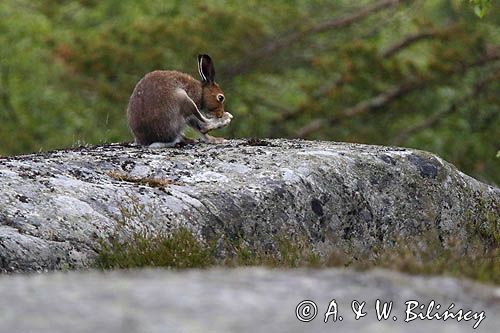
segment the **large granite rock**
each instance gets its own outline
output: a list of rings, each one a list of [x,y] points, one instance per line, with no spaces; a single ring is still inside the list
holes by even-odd
[[[497,332],[500,325],[500,289],[447,278],[429,278],[413,277],[385,271],[359,272],[338,269],[281,271],[253,269],[193,271],[176,272],[164,271],[113,272],[109,273],[87,272],[58,273],[23,276],[0,276],[0,332],[11,333],[106,332],[110,333],[155,332],[372,332]],[[316,316],[311,322],[300,322],[296,316],[297,305],[304,300],[314,301],[317,308]],[[375,306],[377,298],[382,302],[393,302],[392,311],[386,320],[377,321]],[[356,321],[351,305],[354,300],[366,303],[362,310],[368,314]],[[462,308],[464,319],[438,320],[448,308],[455,315]],[[331,300],[337,303],[337,321],[333,322],[334,316],[328,316],[328,323],[323,322]],[[426,314],[432,299],[436,305],[429,311],[432,320],[414,319],[419,313]],[[307,317],[307,309],[301,306],[298,313],[303,320],[312,318],[313,311]],[[410,309],[417,303],[404,303],[415,300],[426,309]],[[408,305],[410,312],[406,314]]]
[[[224,237],[229,240],[244,239],[250,247],[273,248],[278,234],[300,236],[321,251],[329,246],[356,248],[369,252],[373,246],[390,246],[396,240],[433,231],[442,242],[452,237],[466,241],[475,232],[483,235],[497,235],[500,228],[500,190],[482,183],[462,173],[441,158],[426,152],[408,149],[343,143],[290,140],[236,140],[220,145],[197,144],[175,149],[151,149],[119,144],[64,150],[0,159],[0,271],[28,271],[86,267],[91,265],[103,239],[117,233],[123,238],[144,227],[150,232],[166,232],[177,226],[190,227],[199,238]]]

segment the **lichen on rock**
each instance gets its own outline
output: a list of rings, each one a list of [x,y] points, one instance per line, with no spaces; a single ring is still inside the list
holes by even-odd
[[[262,249],[275,247],[277,233],[305,239],[320,252],[332,246],[353,249],[368,253],[376,248],[393,246],[395,239],[419,237],[431,230],[441,242],[457,238],[465,244],[472,236],[487,240],[498,238],[500,227],[500,189],[482,183],[458,171],[455,167],[438,157],[429,153],[410,149],[343,143],[277,139],[254,141],[232,140],[220,145],[195,144],[172,149],[151,149],[125,144],[112,144],[13,157],[2,157],[0,163],[0,271],[27,271],[90,267],[102,241],[116,234],[125,238],[146,227],[149,232],[167,232],[178,227],[190,228],[199,239],[226,238],[244,240],[248,246]]]

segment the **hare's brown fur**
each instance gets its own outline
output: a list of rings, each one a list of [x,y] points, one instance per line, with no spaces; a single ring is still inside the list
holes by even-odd
[[[187,74],[176,71],[154,71],[145,75],[137,84],[130,98],[127,113],[129,126],[135,137],[136,143],[144,145],[159,144],[174,144],[181,140],[185,127],[190,126],[199,132],[204,140],[210,142],[220,142],[224,139],[213,138],[206,134],[208,131],[225,126],[231,121],[232,115],[224,111],[224,96],[222,91],[215,81],[215,70],[212,61],[208,55],[198,55],[198,67],[202,81],[197,80]],[[205,110],[209,116],[204,116],[199,110]]]
[[[173,142],[182,130],[185,125],[182,118],[170,117],[166,117],[166,112],[186,112],[190,110],[189,108],[178,109],[184,102],[181,96],[176,96],[176,92],[179,88],[183,89],[200,110],[202,99],[202,86],[200,82],[187,74],[175,71],[154,71],[146,75],[143,79],[139,81],[131,95],[127,113],[128,117],[129,125],[136,138],[136,142],[140,144],[147,145],[156,142]],[[190,114],[184,114],[186,118]]]

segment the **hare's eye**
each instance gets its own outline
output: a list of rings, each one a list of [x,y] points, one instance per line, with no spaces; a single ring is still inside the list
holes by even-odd
[[[224,95],[220,94],[217,95],[217,100],[222,103],[223,102],[225,98]]]

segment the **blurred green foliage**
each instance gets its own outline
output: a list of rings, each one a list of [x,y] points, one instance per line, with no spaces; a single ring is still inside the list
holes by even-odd
[[[144,74],[155,69],[178,69],[197,76],[195,55],[203,52],[211,55],[215,62],[218,80],[227,95],[227,110],[235,115],[233,123],[221,133],[226,136],[295,137],[414,147],[435,152],[476,178],[500,185],[500,161],[495,157],[500,147],[500,11],[497,2],[479,1],[472,5],[490,4],[486,14],[481,20],[470,10],[469,3],[459,0],[400,1],[396,0],[329,1],[235,1],[211,0],[203,2],[180,1],[84,0],[73,1],[57,0],[34,1],[24,0],[3,0],[0,4],[0,155],[16,154],[88,143],[132,140],[126,122],[125,109],[133,87]]]
[[[491,6],[491,0],[469,0],[469,2],[473,5],[474,11],[478,17],[484,17],[486,14],[488,10]]]

